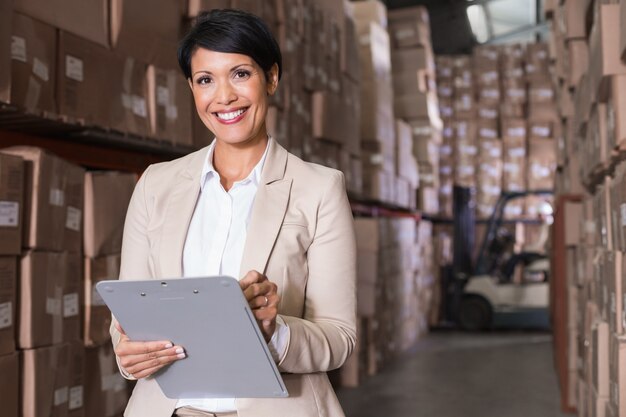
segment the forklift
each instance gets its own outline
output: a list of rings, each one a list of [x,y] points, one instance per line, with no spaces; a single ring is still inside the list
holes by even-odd
[[[531,195],[552,195],[554,191],[546,190],[515,192],[505,192],[501,194],[487,223],[487,229],[480,247],[475,266],[472,265],[471,258],[473,243],[473,216],[466,189],[454,190],[459,193],[460,204],[455,203],[455,231],[454,264],[448,290],[450,313],[462,330],[479,331],[497,327],[545,329],[549,328],[549,260],[545,254],[530,252],[514,253],[515,238],[503,228],[505,208],[511,201]],[[520,280],[513,280],[515,270],[521,266],[524,270]],[[542,224],[536,220],[527,220],[533,224]]]

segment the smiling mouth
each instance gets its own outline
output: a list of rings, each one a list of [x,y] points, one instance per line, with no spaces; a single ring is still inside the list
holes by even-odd
[[[247,112],[248,108],[246,107],[247,108],[242,108],[234,111],[228,112],[217,112],[213,113],[220,121],[227,122],[232,122],[237,120],[242,117],[241,116]]]

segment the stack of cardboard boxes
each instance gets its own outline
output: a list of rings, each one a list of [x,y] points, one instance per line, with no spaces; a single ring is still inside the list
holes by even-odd
[[[395,356],[413,346],[417,339],[427,331],[435,287],[435,279],[434,250],[432,238],[432,223],[411,218],[357,218],[355,222],[358,252],[357,310],[359,326],[358,345],[355,352],[341,369],[341,383],[346,386],[356,386],[363,377],[375,374]]]
[[[449,182],[464,187],[476,187],[477,214],[480,219],[490,216],[502,191],[552,189],[556,167],[554,137],[558,136],[556,106],[550,73],[547,44],[538,43],[528,45],[484,46],[476,47],[472,56],[437,56],[438,87],[441,114],[444,119],[444,142],[440,150],[440,179],[448,186],[440,188],[440,201],[445,202],[441,215],[450,215]],[[505,214],[510,218],[537,215],[537,199],[528,198],[508,203]]]
[[[562,379],[562,391],[567,393],[567,404],[577,408],[580,416],[604,415],[612,417],[626,415],[626,384],[624,380],[626,341],[623,336],[624,275],[623,258],[626,248],[624,229],[626,209],[625,178],[626,166],[623,161],[623,142],[625,135],[624,83],[626,79],[626,63],[622,60],[626,43],[626,30],[619,16],[626,16],[626,4],[567,0],[561,4],[546,2],[545,11],[553,20],[551,56],[555,61],[555,76],[559,82],[558,101],[564,135],[558,146],[559,175],[557,179],[557,194],[562,195],[576,195],[582,198],[582,215],[575,211],[564,213],[573,221],[580,217],[579,235],[570,242],[565,270],[569,287],[567,316],[565,321],[569,342],[565,350],[569,358],[568,379]]]
[[[361,73],[361,142],[364,182],[364,196],[368,199],[381,201],[408,208],[417,208],[424,212],[435,214],[437,210],[435,194],[437,175],[436,144],[440,137],[441,124],[434,85],[435,74],[428,13],[424,7],[405,9],[400,13],[392,11],[388,13],[383,3],[378,1],[353,2],[354,11],[360,42],[359,50]],[[420,178],[425,180],[420,186]]]
[[[87,213],[93,206],[93,194],[85,201],[85,182],[90,176],[81,168],[38,148],[26,147],[3,148],[0,157],[0,229],[1,241],[0,276],[3,282],[0,303],[0,345],[2,352],[3,375],[19,374],[2,394],[2,404],[9,404],[8,416],[22,416],[35,417],[53,415],[114,417],[120,414],[128,398],[126,383],[117,371],[114,358],[110,365],[115,375],[109,379],[117,378],[118,404],[107,412],[102,393],[113,388],[93,389],[93,383],[100,384],[104,376],[90,368],[107,362],[87,358],[83,341],[83,310],[85,296],[83,276],[83,237],[94,240],[94,218]],[[111,187],[98,189],[99,199],[114,201],[110,197]],[[105,339],[101,341],[111,351],[110,341]],[[120,231],[124,216],[117,217]],[[21,390],[16,387],[15,381],[21,381]],[[90,392],[95,399],[90,402],[87,398]],[[134,185],[134,180],[129,185],[131,192]],[[99,329],[100,334],[109,330]]]
[[[176,43],[180,37],[184,11],[183,3],[175,0],[161,0],[156,8],[154,2],[143,2],[100,0],[86,4],[79,1],[63,2],[44,2],[28,0],[9,1],[6,13],[2,13],[0,26],[9,34],[0,38],[0,52],[10,52],[10,61],[0,74],[2,89],[0,100],[11,104],[29,113],[57,120],[135,135],[182,146],[192,146],[192,111],[189,88],[176,63]],[[144,11],[149,7],[154,11],[148,18]],[[99,100],[93,97],[108,97]]]

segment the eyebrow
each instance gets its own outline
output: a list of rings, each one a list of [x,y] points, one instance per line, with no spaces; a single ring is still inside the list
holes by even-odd
[[[245,66],[249,67],[253,67],[253,65],[252,64],[242,63],[244,64],[239,64],[233,67],[228,71],[231,72],[232,72],[240,68]],[[191,77],[195,77],[196,75],[201,73],[209,75],[213,75],[212,72],[205,70],[201,70],[194,72]]]

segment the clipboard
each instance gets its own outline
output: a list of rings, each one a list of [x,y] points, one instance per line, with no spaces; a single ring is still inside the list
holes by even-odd
[[[164,395],[171,399],[188,398],[279,398],[288,396],[287,390],[257,323],[236,279],[224,276],[217,277],[181,278],[164,280],[116,281],[101,281],[96,285],[96,289],[131,340],[141,341],[168,340],[185,348],[187,356],[159,370],[154,376]]]

